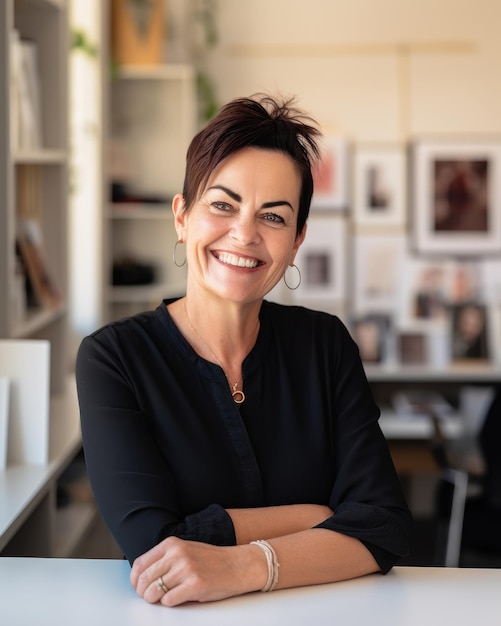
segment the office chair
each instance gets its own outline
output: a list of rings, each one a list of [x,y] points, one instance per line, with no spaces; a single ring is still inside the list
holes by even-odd
[[[434,413],[432,407],[426,407],[434,425],[434,436],[432,440],[432,452],[441,472],[441,477],[437,491],[438,531],[437,536],[437,563],[450,567],[460,566],[461,548],[467,546],[477,550],[499,553],[501,560],[501,384],[496,387],[482,419],[477,433],[467,433],[466,437],[456,442],[447,442],[442,433],[439,416]]]

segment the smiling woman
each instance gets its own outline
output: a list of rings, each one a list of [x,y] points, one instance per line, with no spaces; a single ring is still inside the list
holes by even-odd
[[[325,313],[266,302],[265,297],[293,263],[304,239],[313,186],[311,167],[318,157],[316,124],[287,101],[279,102],[264,95],[232,101],[194,138],[188,151],[184,189],[172,201],[179,244],[185,244],[188,267],[186,297],[161,303],[158,309],[107,325],[82,341],[77,361],[77,376],[84,446],[89,474],[101,513],[132,565],[131,583],[143,599],[171,606],[188,601],[208,601],[256,591],[341,580],[379,571],[385,573],[407,552],[410,517],[378,420],[379,412],[370,392],[357,348],[340,319]]]

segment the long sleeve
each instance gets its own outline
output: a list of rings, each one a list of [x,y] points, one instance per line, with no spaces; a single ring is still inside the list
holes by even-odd
[[[106,333],[87,338],[82,342],[77,359],[77,375],[83,443],[89,476],[98,506],[113,535],[131,563],[138,556],[169,535],[221,545],[231,545],[236,542],[231,518],[217,502],[182,509],[174,472],[161,446],[155,422],[159,419],[158,414],[148,413],[148,406],[142,405],[141,397],[150,392],[155,397],[155,383],[148,384],[148,371],[154,379],[155,364],[147,345],[143,346],[144,359],[137,358],[145,375],[138,377],[126,355],[121,350],[121,343],[129,338],[131,334],[121,329],[116,333],[110,328]],[[188,473],[196,463],[189,460],[198,453],[194,443],[191,455],[187,449],[176,451],[185,457],[183,463]],[[182,419],[182,409],[178,393],[172,396]],[[175,381],[165,383],[166,392]],[[201,435],[193,432],[194,439]]]
[[[310,503],[328,504],[335,514],[321,526],[359,538],[370,549],[384,572],[406,552],[410,518],[385,440],[378,426],[379,411],[372,398],[357,349],[343,324],[336,317],[296,307],[284,307],[264,302],[261,313],[261,329],[256,344],[242,365],[246,399],[239,407],[234,403],[222,368],[199,357],[176,328],[164,303],[155,310],[104,327],[83,341],[77,357],[77,378],[84,450],[91,484],[102,516],[130,562],[169,535],[221,545],[235,544],[235,532],[226,509]]]

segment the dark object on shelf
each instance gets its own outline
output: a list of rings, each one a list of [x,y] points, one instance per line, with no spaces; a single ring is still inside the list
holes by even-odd
[[[153,283],[155,280],[155,268],[150,264],[146,264],[130,259],[123,259],[115,262],[114,261],[112,273],[112,284],[116,286],[133,285],[145,285]]]
[[[112,182],[110,189],[111,203],[118,203],[130,204],[134,203],[155,204],[165,204],[171,202],[172,198],[168,196],[159,194],[142,194],[134,193],[126,184],[118,182]]]

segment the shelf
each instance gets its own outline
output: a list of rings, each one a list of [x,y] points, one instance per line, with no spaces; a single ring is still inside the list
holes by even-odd
[[[184,160],[178,157],[185,153],[198,128],[196,98],[196,70],[191,64],[166,64],[151,66],[122,66],[110,83],[109,113],[108,117],[110,124],[107,135],[113,147],[109,183],[120,183],[138,199],[165,200],[159,203],[131,202],[110,202],[103,216],[106,254],[108,271],[103,272],[106,321],[123,318],[157,306],[165,298],[173,298],[185,293],[186,269],[181,271],[173,266],[172,254],[177,238],[172,209],[172,199],[183,187],[185,172]],[[155,268],[154,284],[142,285],[113,285],[108,282],[113,275],[113,265],[123,258]]]
[[[65,393],[52,396],[50,404],[50,420],[49,463],[45,465],[10,465],[0,472],[0,551],[4,548],[47,494],[57,479],[81,447],[81,439],[78,403],[74,378],[67,380]]]
[[[434,431],[433,425],[430,419],[424,416],[406,417],[399,415],[391,409],[382,409],[382,411],[379,423],[384,435],[387,439],[424,440],[428,440],[433,435]],[[460,414],[454,414],[441,420],[441,428],[444,435],[450,439],[455,439],[461,436],[464,432],[463,421]]]
[[[365,371],[369,382],[462,382],[466,383],[481,382],[496,382],[501,380],[501,368],[499,365],[479,364],[462,364],[460,365],[452,365],[448,368],[438,369],[427,367],[405,366],[366,366]]]
[[[42,149],[38,150],[34,150],[17,152],[13,154],[13,160],[15,164],[48,165],[65,165],[67,161],[67,155],[65,151],[59,150]]]
[[[157,204],[153,205],[144,203],[126,203],[120,204],[116,203],[111,205],[109,215],[110,219],[148,219],[171,220],[173,219],[173,215],[170,204]]]
[[[183,294],[186,288],[185,282],[177,284],[170,283],[161,285],[127,286],[116,286],[111,288],[109,292],[109,301],[116,303],[135,303],[159,301],[165,298],[175,297]]]
[[[39,309],[28,312],[25,319],[16,321],[13,326],[12,337],[18,339],[32,336],[40,330],[45,328],[52,323],[63,317],[66,313],[66,307],[62,305],[52,309]]]
[[[24,10],[33,9],[38,10],[41,8],[61,10],[65,7],[66,0],[15,0],[16,11],[20,10]]]

